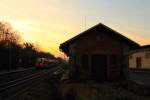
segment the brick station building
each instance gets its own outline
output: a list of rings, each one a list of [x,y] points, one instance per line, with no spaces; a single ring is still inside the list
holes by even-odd
[[[72,38],[61,44],[60,45],[60,50],[66,54],[69,58],[69,60],[71,67],[72,71],[78,73],[80,77],[80,78],[85,79],[90,78],[98,80],[115,80],[120,78],[124,76],[126,76],[126,74],[129,64],[128,58],[130,50],[139,48],[139,44],[138,44],[124,36],[112,29],[101,23],[100,23],[92,27],[85,31]]]

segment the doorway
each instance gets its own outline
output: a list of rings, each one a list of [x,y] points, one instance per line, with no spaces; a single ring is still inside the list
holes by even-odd
[[[92,64],[91,68],[92,74],[93,79],[100,80],[106,80],[107,76],[107,56],[103,54],[95,54],[91,56],[91,66]]]
[[[141,68],[142,64],[141,59],[141,57],[136,57],[136,68]]]

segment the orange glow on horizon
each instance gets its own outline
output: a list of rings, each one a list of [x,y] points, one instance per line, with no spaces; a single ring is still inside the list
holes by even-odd
[[[150,44],[150,33],[149,29],[150,24],[149,21],[150,13],[148,9],[150,4],[144,2],[140,0],[136,2],[130,0],[117,2],[114,0],[111,1],[111,3],[106,0],[93,1],[89,0],[83,1],[85,0],[0,0],[0,13],[1,11],[0,21],[4,21],[8,22],[12,25],[15,30],[19,31],[22,38],[25,41],[33,43],[40,45],[41,49],[51,53],[58,57],[63,57],[63,53],[59,51],[59,45],[72,37],[85,30],[85,25],[87,29],[95,25],[95,24],[102,23],[115,30],[121,33],[136,42],[142,45]],[[130,7],[131,3],[135,4]],[[85,23],[85,15],[86,17],[86,26]],[[108,8],[111,7],[111,9]]]
[[[66,34],[54,33],[54,29],[53,31],[44,30],[43,28],[39,29],[38,26],[36,31],[36,24],[39,24],[37,23],[35,24],[34,22],[30,21],[10,21],[10,22],[15,30],[19,30],[19,32],[20,32],[23,39],[25,41],[33,43],[40,45],[41,49],[44,51],[49,52],[53,54],[57,57],[62,57],[62,58],[64,57],[64,53],[60,52],[59,50],[59,46],[60,44],[74,36],[76,35],[72,34]],[[144,43],[150,42],[150,40],[149,39],[145,40],[147,39],[142,39],[135,35],[131,34],[127,33],[129,34],[122,34],[124,35],[131,39],[140,44],[146,44]],[[56,24],[55,27],[57,26]]]
[[[68,39],[73,35],[67,35],[65,32],[64,34],[55,32],[55,30],[51,31],[47,30],[49,29],[43,28],[42,27],[40,28],[35,26],[39,26],[37,25],[42,23],[32,22],[33,21],[28,21],[18,20],[20,21],[14,20],[16,21],[12,20],[9,20],[10,23],[15,30],[19,31],[21,36],[25,43],[26,42],[30,42],[36,44],[34,45],[39,45],[39,46],[42,51],[51,52],[49,53],[54,54],[54,56],[63,58],[64,56],[64,52],[63,54],[60,50],[59,52],[59,45]],[[57,27],[57,25],[54,25],[54,27]],[[60,27],[59,24],[58,27]],[[64,26],[63,28],[65,28]]]

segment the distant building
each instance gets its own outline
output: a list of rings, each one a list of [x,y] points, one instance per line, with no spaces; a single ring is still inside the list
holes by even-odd
[[[78,73],[81,78],[83,79],[90,78],[98,80],[115,80],[119,78],[120,78],[126,74],[128,66],[129,65],[128,58],[130,50],[139,48],[139,45],[133,41],[124,36],[108,27],[101,23],[83,32],[76,36],[65,42],[60,45],[60,50],[66,54],[69,58],[69,61],[71,65],[72,71]]]
[[[132,68],[139,68],[146,69],[150,69],[150,45],[144,45],[146,46],[142,46],[140,47],[142,48],[131,51],[131,54],[129,58],[129,67]]]

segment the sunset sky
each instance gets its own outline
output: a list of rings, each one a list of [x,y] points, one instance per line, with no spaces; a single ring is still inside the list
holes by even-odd
[[[101,22],[106,25],[115,30],[116,30],[131,39],[142,45],[150,44],[150,0],[0,0],[0,21],[10,22],[14,28],[20,32],[23,39],[26,41],[38,44],[43,48],[41,49],[48,51],[52,53],[56,56],[62,56],[58,49],[60,44],[61,43],[85,30],[85,15],[86,17],[86,29],[95,25]]]

